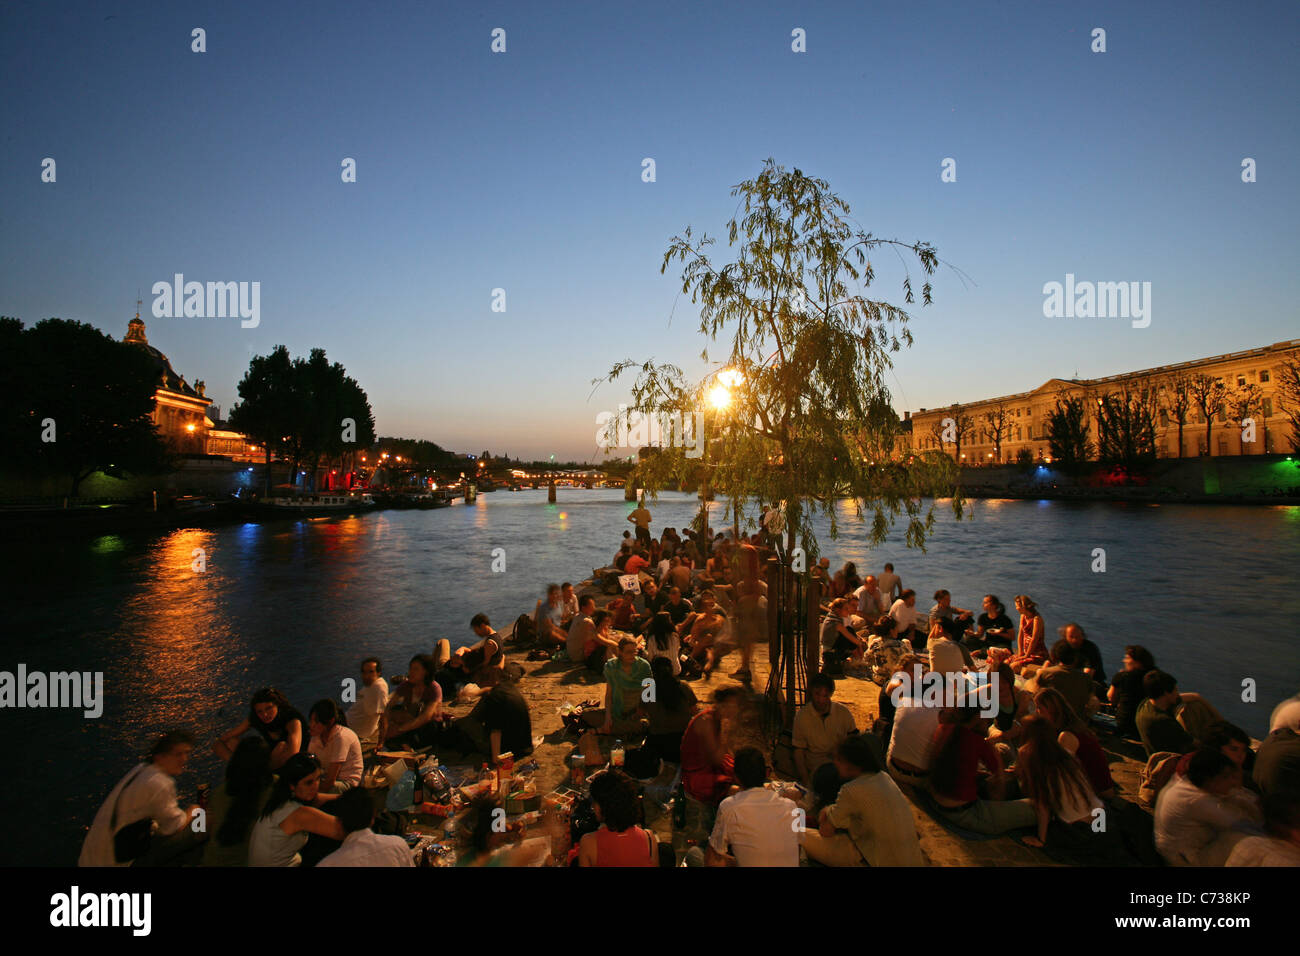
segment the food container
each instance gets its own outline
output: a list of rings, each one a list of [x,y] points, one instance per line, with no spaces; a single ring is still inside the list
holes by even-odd
[[[508,815],[528,813],[538,811],[541,806],[541,795],[536,793],[528,793],[520,791],[510,794],[505,800],[505,810]]]

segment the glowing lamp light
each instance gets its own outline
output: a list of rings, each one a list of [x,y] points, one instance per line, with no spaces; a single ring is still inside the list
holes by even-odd
[[[196,426],[192,423],[187,425],[186,426],[186,430],[191,433],[195,431]]]

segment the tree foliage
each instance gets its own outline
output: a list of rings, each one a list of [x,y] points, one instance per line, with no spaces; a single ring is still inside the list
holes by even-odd
[[[712,491],[742,503],[784,501],[788,547],[799,541],[815,555],[811,521],[817,511],[830,518],[832,537],[837,534],[835,502],[846,496],[871,523],[873,543],[883,541],[892,523],[902,515],[907,521],[907,544],[922,547],[934,521],[934,505],[925,501],[927,495],[951,495],[954,512],[960,517],[963,505],[953,462],[942,454],[915,455],[908,465],[885,461],[877,453],[897,436],[898,424],[884,380],[891,354],[912,341],[905,309],[868,294],[876,275],[875,254],[892,254],[903,267],[902,291],[905,305],[916,301],[906,261],[913,258],[926,278],[920,289],[922,304],[931,304],[931,277],[939,261],[932,245],[877,238],[848,224],[849,206],[825,182],[779,166],[769,158],[757,177],[732,188],[741,201],[725,232],[735,259],[722,264],[709,255],[715,240],[688,229],[670,241],[660,271],[680,263],[682,288],[700,308],[700,331],[709,343],[722,342],[722,367],[736,376],[725,408],[710,402],[718,382],[711,376],[692,382],[678,365],[629,360],[616,364],[604,379],[612,382],[633,372],[632,404],[608,424],[611,435],[623,420],[643,415],[702,422],[707,451],[701,458],[686,441],[666,438],[660,454],[645,457],[638,471],[642,485],[652,492],[677,484],[702,471]]]
[[[1102,462],[1121,466],[1131,471],[1140,468],[1156,458],[1156,434],[1157,402],[1155,391],[1125,383],[1101,396],[1097,403],[1098,425],[1098,457]]]
[[[1093,455],[1093,445],[1090,434],[1088,410],[1083,397],[1062,394],[1057,397],[1054,408],[1048,412],[1048,428],[1050,455],[1066,471],[1080,469]]]

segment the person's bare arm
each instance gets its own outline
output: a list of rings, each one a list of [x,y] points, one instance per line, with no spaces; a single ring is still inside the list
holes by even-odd
[[[218,738],[214,745],[214,749],[220,758],[228,761],[233,753],[236,741],[251,729],[249,720],[245,719],[240,725]]]
[[[341,842],[345,835],[340,819],[314,807],[301,806],[280,823],[280,827],[287,836],[304,831]]]
[[[736,861],[734,857],[728,854],[723,854],[714,849],[712,845],[708,844],[705,851],[705,861],[707,866],[714,867],[724,867],[736,865]]]
[[[830,818],[829,807],[821,809],[818,820],[819,825],[818,830],[821,836],[827,839],[834,837],[836,829]]]

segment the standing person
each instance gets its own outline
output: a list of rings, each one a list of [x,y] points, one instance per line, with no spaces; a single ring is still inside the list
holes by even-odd
[[[269,796],[274,780],[269,767],[269,749],[260,737],[247,737],[240,741],[231,759],[226,765],[224,783],[213,791],[207,811],[206,822],[210,836],[203,849],[202,865],[208,867],[244,867],[248,865],[249,840],[254,823]]]
[[[835,748],[833,764],[842,780],[834,803],[820,810],[817,830],[805,833],[805,849],[811,859],[829,866],[925,866],[910,805],[895,782],[883,770],[867,741],[861,737],[849,736]]]
[[[845,739],[859,732],[851,712],[846,706],[832,700],[836,685],[834,679],[825,673],[819,673],[810,678],[808,685],[808,702],[798,711],[793,726],[793,742],[795,762],[801,782],[815,794],[819,806],[826,806],[834,802],[841,778],[833,761],[834,751]]]
[[[727,795],[734,784],[734,758],[726,752],[723,743],[723,720],[734,720],[739,713],[742,691],[737,687],[724,687],[714,693],[712,706],[700,710],[689,722],[682,741],[682,782],[687,794],[698,801],[715,806]]]
[[[648,549],[651,538],[649,527],[652,519],[651,513],[645,506],[645,499],[643,495],[636,509],[627,516],[628,521],[635,523],[636,527],[636,539],[638,543]]]
[[[194,736],[184,731],[170,731],[158,737],[150,750],[148,759],[134,768],[116,784],[97,813],[84,841],[78,863],[82,867],[114,867],[136,865],[161,865],[194,850],[198,844],[189,828],[199,808],[195,805],[183,810],[179,807],[174,778],[183,772],[194,749]],[[117,842],[134,842],[117,836],[135,824],[137,831],[146,831],[145,821],[149,821],[147,829],[151,837],[139,840],[133,848],[140,855],[119,860]]]
[[[1155,669],[1154,656],[1142,645],[1128,645],[1125,650],[1121,671],[1115,674],[1107,691],[1107,700],[1115,706],[1116,732],[1121,736],[1131,738],[1139,736],[1135,717],[1139,707],[1146,698],[1143,682],[1146,673]]]
[[[248,716],[240,725],[223,735],[216,743],[214,749],[223,760],[229,760],[240,737],[251,730],[257,732],[271,749],[271,769],[276,770],[295,754],[305,751],[307,742],[305,720],[275,688],[261,688],[253,695]]]
[[[314,704],[309,713],[309,727],[311,735],[309,752],[319,760],[323,769],[320,787],[325,793],[342,793],[360,785],[364,770],[361,744],[357,734],[348,727],[340,724],[338,707],[332,699],[322,699]]]
[[[759,641],[765,631],[767,606],[766,584],[755,575],[747,575],[738,582],[735,591],[737,636],[742,656],[741,667],[731,675],[746,684],[752,680],[752,661],[754,645]],[[747,544],[743,548],[754,551],[753,547]],[[748,563],[742,558],[742,569]]]
[[[878,589],[883,596],[887,606],[892,606],[892,602],[900,596],[902,591],[901,578],[895,573],[893,563],[885,563],[883,572],[877,576]]]
[[[707,845],[706,862],[711,866],[770,867],[797,867],[799,863],[799,835],[795,825],[799,812],[797,804],[786,796],[766,788],[767,768],[765,757],[757,748],[747,747],[736,751],[734,763],[735,775],[741,789],[722,801]]]
[[[362,745],[363,753],[373,750],[382,738],[380,727],[384,713],[387,707],[389,691],[388,684],[381,675],[381,663],[378,657],[368,657],[360,663],[362,685],[357,694],[355,701],[346,713],[347,724],[356,734]]]
[[[869,622],[874,622],[887,613],[888,609],[884,595],[878,587],[877,578],[869,574],[864,580],[862,586],[855,591],[853,595],[857,600],[857,614]]]
[[[324,857],[316,866],[323,867],[390,867],[401,868],[414,867],[411,850],[402,836],[377,835],[371,829],[375,816],[375,806],[368,793],[363,790],[353,790],[341,796],[333,808],[345,833],[341,847]]]
[[[765,543],[770,547],[775,547],[781,540],[785,532],[785,518],[778,504],[774,502],[763,516],[763,524],[765,535]]]
[[[1020,615],[1016,652],[1007,662],[1014,672],[1027,678],[1047,660],[1047,650],[1044,637],[1045,625],[1042,617],[1031,598],[1024,594],[1015,596],[1015,606]]]
[[[917,650],[924,649],[926,645],[926,639],[916,627],[919,615],[915,607],[916,596],[914,590],[906,589],[901,592],[900,596],[889,609],[888,615],[895,621],[897,628],[895,636],[899,640],[909,639]]]
[[[259,818],[253,826],[249,847],[249,865],[255,867],[278,867],[301,866],[302,860],[301,851],[313,833],[332,841],[341,841],[345,835],[340,820],[319,808],[337,796],[321,794],[319,788],[321,773],[318,760],[310,754],[296,754],[285,763]]]
[[[619,769],[609,769],[592,778],[590,789],[591,800],[596,817],[602,824],[600,828],[583,836],[579,842],[578,864],[583,867],[656,867],[659,861],[658,843],[654,833],[638,825],[638,794],[635,782]]]

